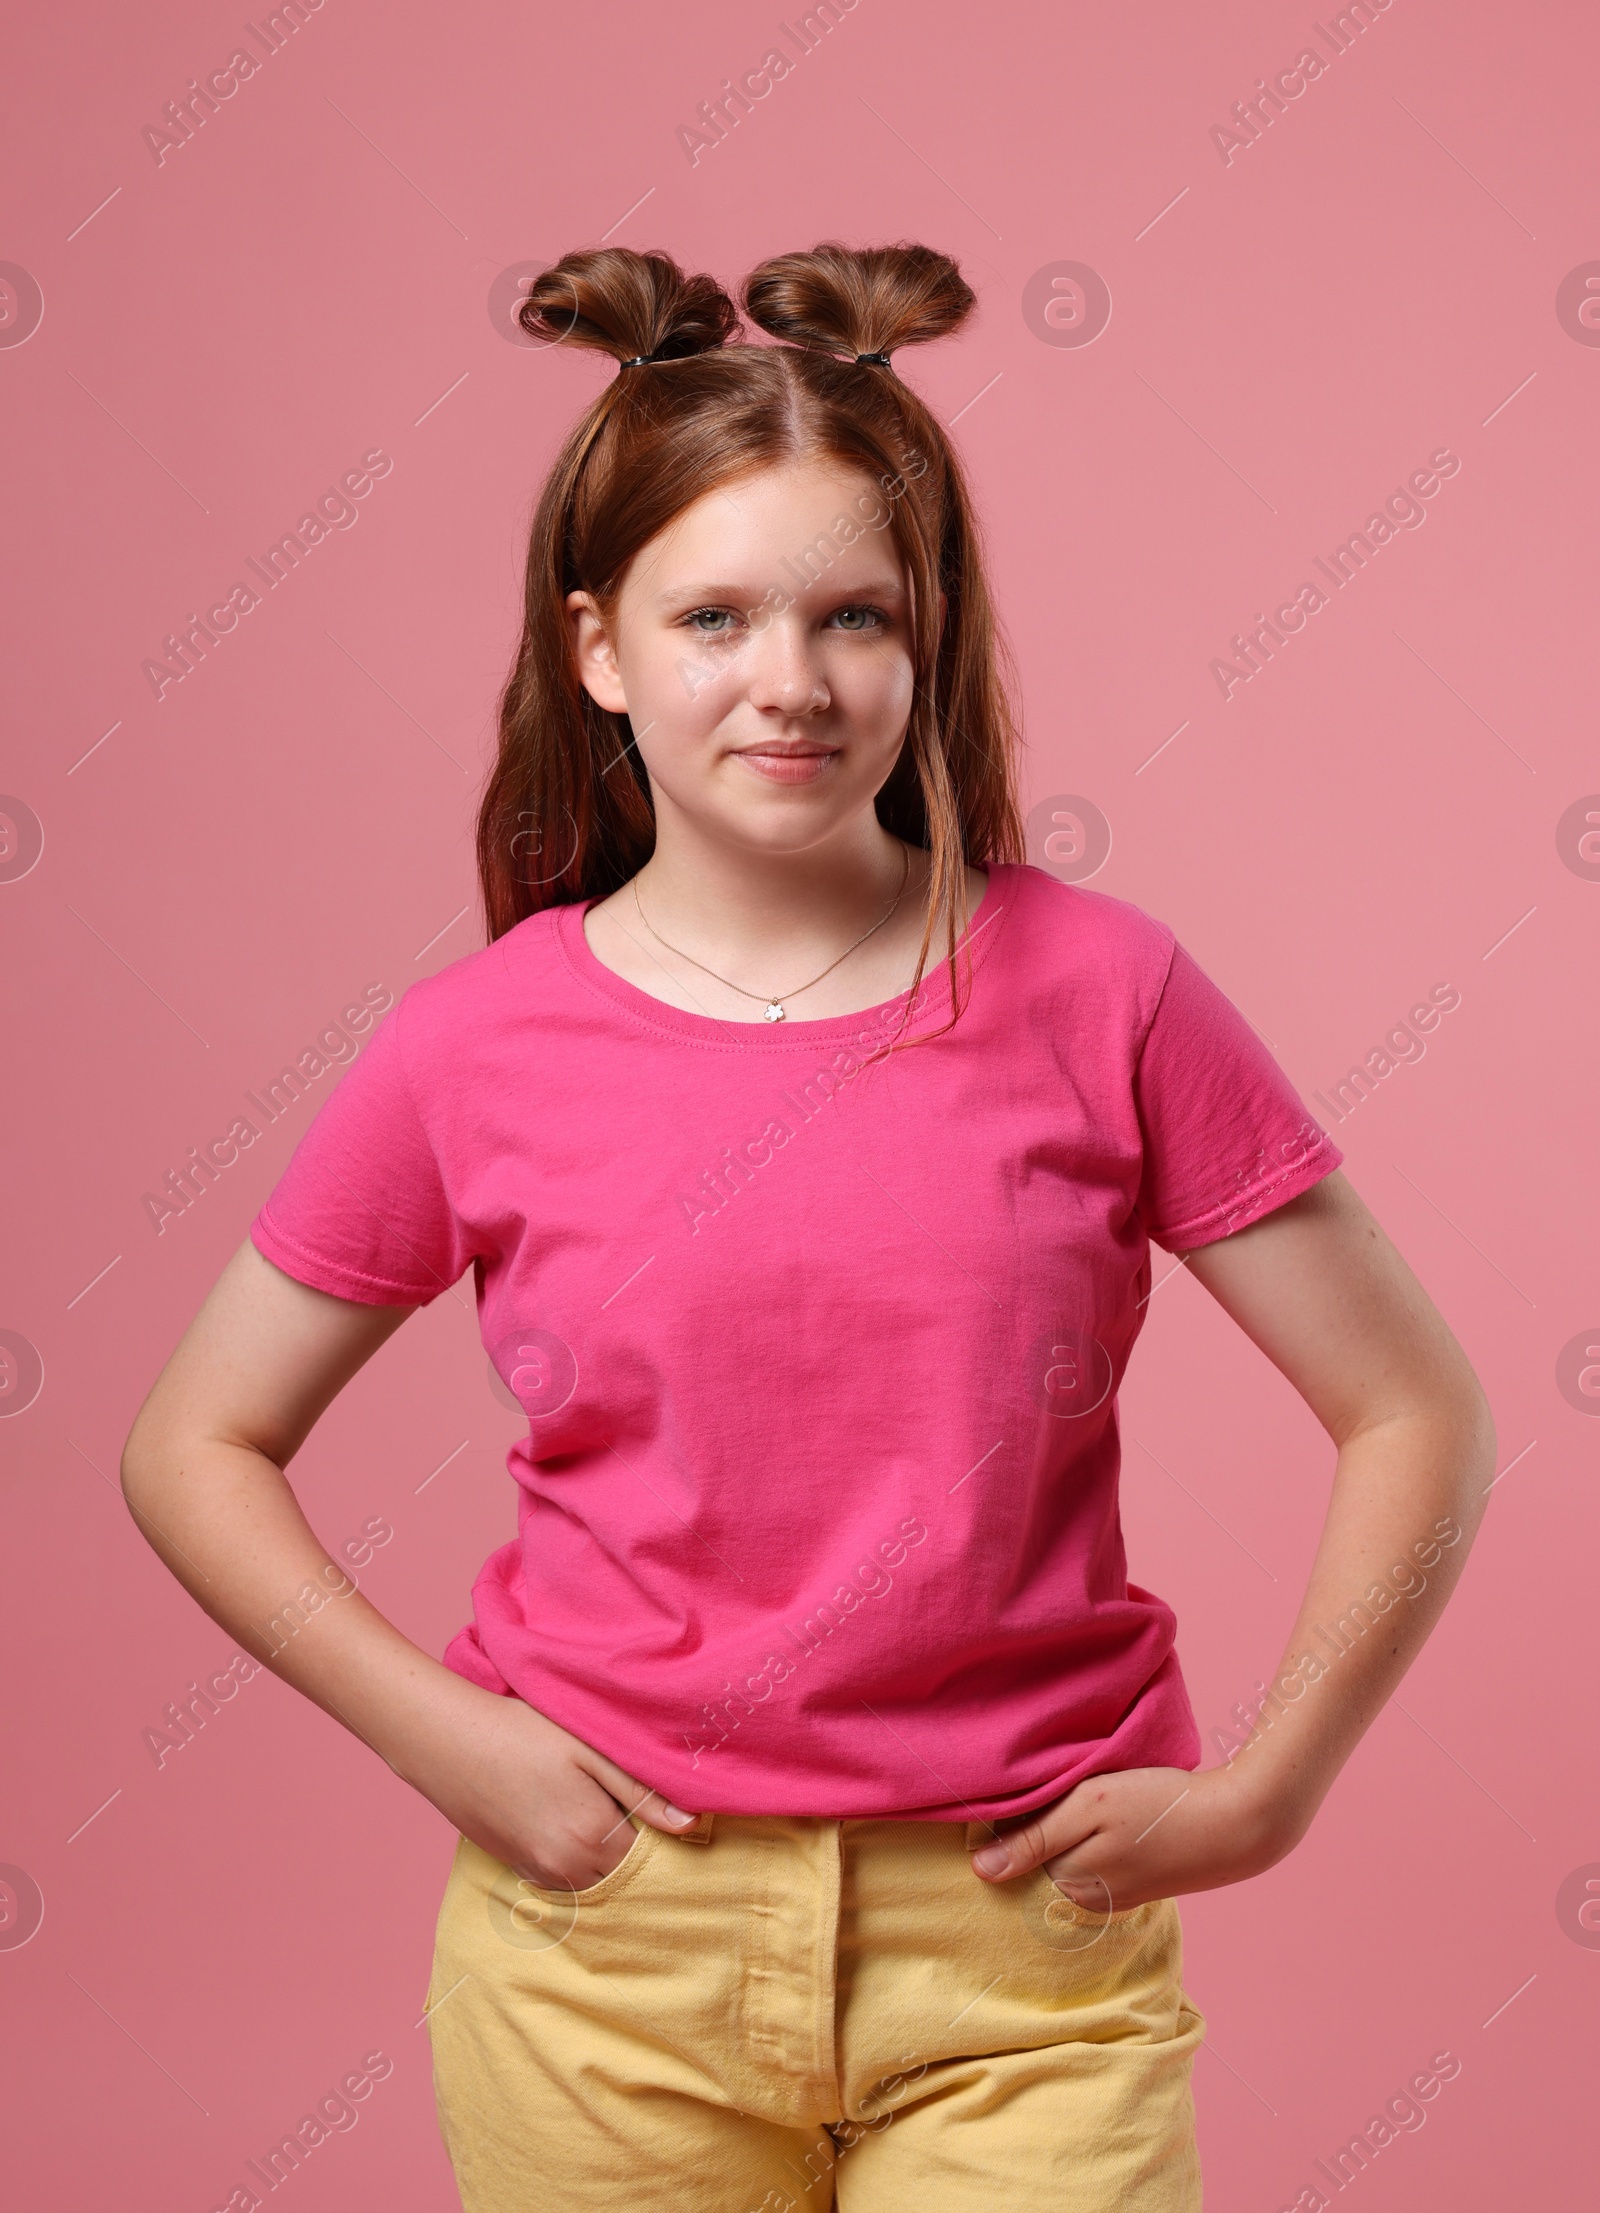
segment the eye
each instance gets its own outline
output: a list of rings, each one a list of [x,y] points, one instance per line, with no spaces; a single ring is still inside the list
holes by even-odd
[[[882,629],[888,627],[888,618],[882,609],[872,605],[860,604],[837,609],[831,620],[838,623],[840,627],[854,634],[866,634],[876,629]]]
[[[715,607],[704,607],[693,610],[684,617],[684,622],[695,634],[705,638],[713,638],[727,635],[730,627],[736,618],[732,609]]]

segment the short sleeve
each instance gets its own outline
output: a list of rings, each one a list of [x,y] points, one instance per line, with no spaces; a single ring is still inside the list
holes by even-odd
[[[1137,1063],[1135,1097],[1145,1148],[1138,1207],[1149,1238],[1168,1252],[1185,1252],[1231,1234],[1301,1193],[1341,1164],[1344,1155],[1308,1112],[1293,1085],[1238,1009],[1177,942]]]
[[[250,1226],[250,1238],[265,1258],[302,1283],[343,1298],[371,1304],[427,1304],[456,1282],[473,1256],[472,1244],[455,1214],[408,1081],[399,1043],[403,1001],[387,1014],[304,1133],[281,1177]]]

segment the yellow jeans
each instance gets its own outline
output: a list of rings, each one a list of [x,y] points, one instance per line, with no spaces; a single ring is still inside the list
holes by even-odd
[[[984,1824],[714,1815],[680,1838],[640,1824],[624,1860],[594,1886],[572,1894],[539,1889],[463,1838],[442,1900],[428,2006],[441,2125],[467,2213],[824,2213],[990,2213],[1193,2213],[1202,2204],[1189,2075],[1205,2024],[1181,1987],[1181,1929],[1174,1899],[1096,1917],[1065,1899],[1042,1870],[994,1888],[973,1873],[967,1853],[991,1833]]]

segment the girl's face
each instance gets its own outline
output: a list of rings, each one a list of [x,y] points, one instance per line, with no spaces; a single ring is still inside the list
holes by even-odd
[[[890,528],[891,506],[873,479],[837,463],[806,462],[763,471],[703,496],[638,552],[626,571],[608,636],[591,595],[575,591],[567,600],[581,680],[602,708],[628,714],[654,793],[659,830],[675,811],[705,835],[774,852],[803,852],[860,823],[895,765],[914,699],[910,586]]]

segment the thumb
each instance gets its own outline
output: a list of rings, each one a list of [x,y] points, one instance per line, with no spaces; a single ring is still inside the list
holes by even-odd
[[[1063,1847],[1063,1841],[1054,1836],[1052,1826],[1043,1814],[1025,1821],[993,1839],[974,1854],[973,1863],[976,1872],[990,1881],[1007,1880],[1032,1871]]]
[[[600,1754],[592,1754],[592,1764],[583,1762],[594,1777],[624,1809],[625,1815],[635,1815],[649,1825],[673,1833],[681,1833],[695,1824],[699,1815],[680,1808]]]

